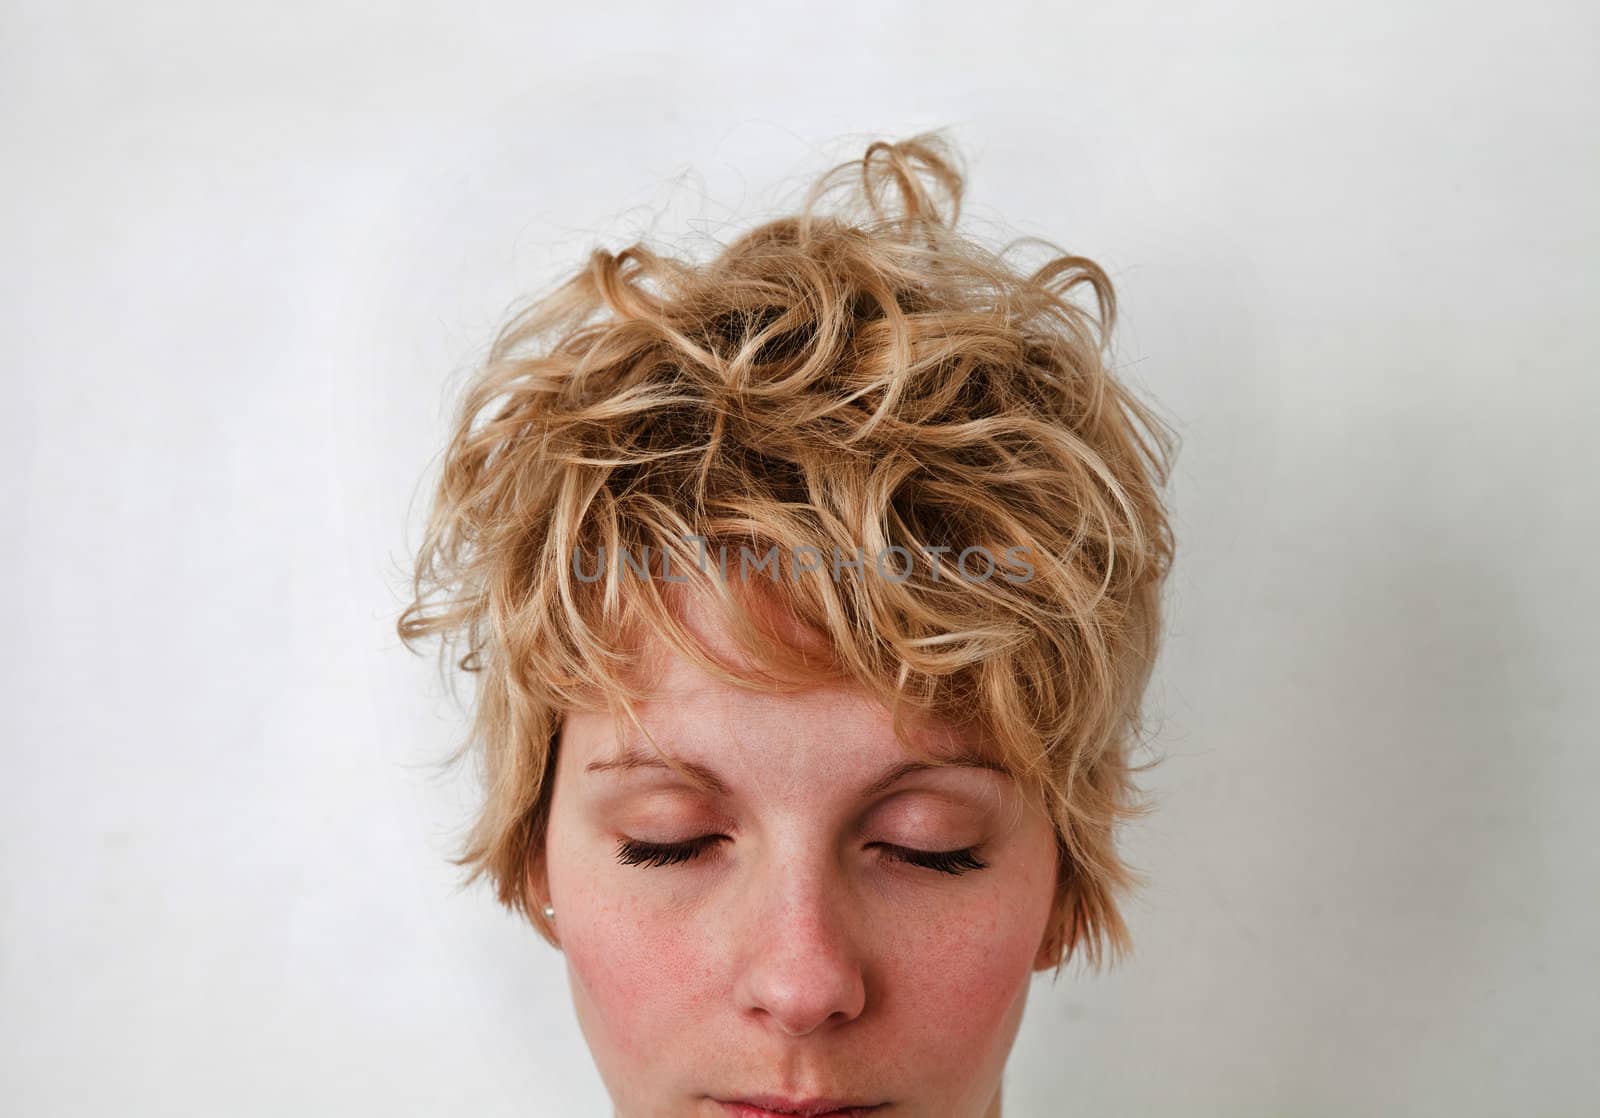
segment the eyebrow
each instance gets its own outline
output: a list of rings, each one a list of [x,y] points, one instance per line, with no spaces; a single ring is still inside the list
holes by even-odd
[[[912,773],[945,768],[969,768],[993,771],[1011,777],[1010,769],[997,762],[971,754],[961,754],[941,762],[907,761],[894,765],[863,789],[862,798],[875,797]],[[590,762],[586,767],[586,772],[629,771],[645,769],[675,771],[663,758],[627,744],[614,757]],[[696,762],[679,759],[676,764],[690,780],[704,791],[723,796],[731,795],[730,785],[710,768]]]

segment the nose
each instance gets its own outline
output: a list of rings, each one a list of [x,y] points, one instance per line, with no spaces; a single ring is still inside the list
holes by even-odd
[[[737,995],[742,1011],[755,1016],[788,1036],[797,1037],[855,1020],[865,1009],[866,985],[860,945],[850,927],[848,905],[840,887],[822,882],[807,885],[791,880],[775,890],[768,903],[752,906]]]

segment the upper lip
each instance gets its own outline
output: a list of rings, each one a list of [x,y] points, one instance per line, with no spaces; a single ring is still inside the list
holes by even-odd
[[[799,1099],[773,1095],[753,1095],[732,1098],[727,1101],[777,1112],[810,1117],[856,1108],[871,1108],[882,1104],[864,1101],[838,1098],[815,1097]]]

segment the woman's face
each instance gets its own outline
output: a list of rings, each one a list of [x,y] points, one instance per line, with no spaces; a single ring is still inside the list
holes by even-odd
[[[572,712],[562,731],[547,839],[547,890],[580,1024],[621,1118],[755,1118],[855,1104],[879,1118],[987,1118],[998,1113],[1001,1076],[1040,957],[1055,885],[1056,847],[1052,825],[1001,772],[976,765],[909,769],[886,712],[851,690],[827,687],[789,695],[756,693],[718,682],[657,644],[663,671],[638,715],[664,750],[701,770],[702,788],[656,762],[649,744],[615,728],[607,713]],[[700,614],[689,625],[732,660],[730,641]],[[961,752],[961,739],[929,725],[922,739],[951,755]]]

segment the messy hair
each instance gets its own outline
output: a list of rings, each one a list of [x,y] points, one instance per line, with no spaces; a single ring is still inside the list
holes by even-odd
[[[993,251],[957,229],[964,184],[956,153],[938,132],[878,143],[816,178],[797,213],[758,224],[700,262],[635,243],[616,253],[596,247],[581,269],[514,312],[467,390],[446,449],[399,634],[406,644],[430,636],[477,683],[471,733],[455,756],[478,755],[485,797],[457,863],[492,879],[499,899],[556,942],[530,884],[541,872],[562,713],[602,703],[632,716],[638,648],[652,633],[719,678],[763,690],[839,680],[860,686],[894,712],[897,735],[910,713],[969,727],[1055,823],[1059,871],[1046,949],[1059,967],[1077,951],[1096,969],[1131,946],[1119,902],[1142,880],[1116,849],[1119,824],[1150,809],[1135,786],[1143,696],[1158,648],[1161,591],[1174,549],[1162,498],[1177,438],[1107,367],[1115,310],[1114,286],[1098,264],[1031,237]],[[737,671],[713,656],[681,622],[675,601],[686,583],[714,600],[757,669]],[[953,557],[973,549],[1025,558],[1030,577],[951,578]],[[767,555],[778,547],[772,577],[718,578],[715,556]],[[783,637],[774,614],[817,636],[825,656]],[[1044,264],[1021,270],[1006,257],[1030,242],[1050,250]],[[834,559],[818,570],[783,561],[810,547]],[[645,556],[647,578],[594,557]],[[893,553],[891,578],[858,558]]]

